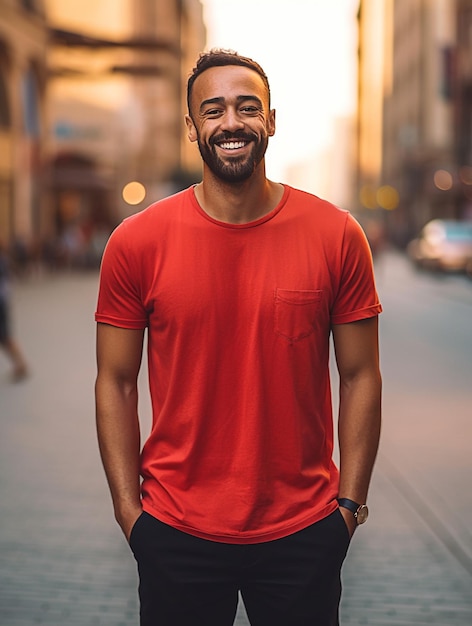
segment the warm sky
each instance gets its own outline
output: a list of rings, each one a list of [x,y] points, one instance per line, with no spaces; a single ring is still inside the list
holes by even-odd
[[[333,119],[353,113],[355,98],[357,44],[355,26],[359,0],[202,0],[208,31],[208,47],[218,46],[235,50],[258,61],[267,73],[271,84],[272,104],[277,112],[277,132],[270,145],[267,155],[268,174],[271,178],[282,179],[285,165],[319,153],[330,141]]]

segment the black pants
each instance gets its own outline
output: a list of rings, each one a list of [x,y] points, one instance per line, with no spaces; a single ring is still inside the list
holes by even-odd
[[[159,521],[147,513],[143,513],[132,530],[130,544],[138,564],[141,613],[141,626],[231,626],[234,621],[240,591],[251,626],[337,626],[341,589],[340,572],[349,544],[349,534],[342,516],[338,510],[325,519],[303,530],[281,539],[269,542],[247,545],[226,544],[200,539],[175,529]]]

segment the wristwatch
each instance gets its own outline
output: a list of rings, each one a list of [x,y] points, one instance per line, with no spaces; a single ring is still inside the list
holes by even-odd
[[[356,521],[358,525],[360,525],[366,522],[369,514],[368,508],[366,504],[359,504],[347,498],[339,498],[337,499],[339,506],[347,509],[352,512]]]

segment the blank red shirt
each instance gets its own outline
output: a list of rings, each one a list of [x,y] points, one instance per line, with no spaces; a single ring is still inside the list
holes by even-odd
[[[130,329],[148,328],[149,380],[153,414],[152,430],[141,454],[143,508],[160,520],[192,535],[220,542],[251,543],[273,540],[300,530],[330,514],[337,507],[338,471],[333,462],[333,423],[328,362],[331,325],[347,323],[377,315],[382,309],[375,289],[370,251],[363,231],[350,213],[308,194],[285,185],[284,197],[274,210],[257,221],[237,226],[212,219],[201,209],[191,188],[161,201],[124,221],[112,234],[103,257],[96,321]]]

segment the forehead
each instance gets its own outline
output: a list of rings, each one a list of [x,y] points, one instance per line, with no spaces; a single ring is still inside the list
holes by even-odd
[[[215,98],[220,98],[229,99],[242,95],[247,96],[254,95],[261,99],[264,103],[268,103],[268,93],[264,82],[257,72],[247,67],[230,65],[230,66],[213,67],[206,70],[195,80],[191,96],[192,103],[198,107],[205,100]]]

